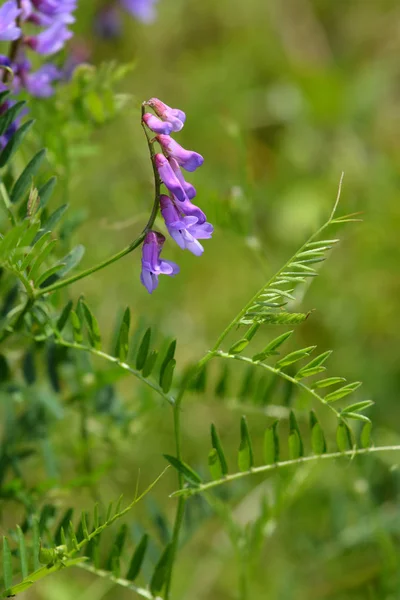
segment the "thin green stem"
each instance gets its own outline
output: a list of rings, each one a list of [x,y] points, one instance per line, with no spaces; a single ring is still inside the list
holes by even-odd
[[[266,465],[259,466],[247,471],[234,473],[230,475],[226,475],[223,479],[215,480],[202,484],[196,487],[187,488],[178,490],[172,494],[172,497],[190,496],[198,494],[220,486],[224,484],[244,478],[253,475],[265,473],[287,467],[295,466],[300,464],[318,461],[322,461],[345,457],[353,457],[375,453],[394,452],[400,451],[400,445],[394,445],[390,446],[377,446],[377,447],[354,449],[318,455],[313,455]]]
[[[141,233],[129,246],[98,264],[72,276],[66,279],[63,279],[45,288],[35,291],[34,297],[37,298],[47,293],[60,289],[89,276],[94,273],[101,270],[119,260],[136,249],[137,247],[141,245],[148,231],[152,228],[158,213],[159,207],[159,199],[161,191],[161,182],[154,160],[155,153],[154,148],[154,142],[149,135],[145,124],[142,119],[142,125],[146,138],[153,170],[154,178],[155,195],[150,216],[146,224]],[[144,113],[144,106],[142,106],[142,117]]]
[[[312,396],[325,406],[329,408],[335,415],[337,417],[339,417],[339,412],[335,408],[316,392],[300,381],[286,373],[280,370],[262,362],[255,362],[250,358],[243,356],[235,355],[219,351],[210,354],[213,356],[230,359],[241,361],[266,370],[273,374],[290,382],[303,390]]]
[[[183,522],[185,504],[186,500],[182,495],[178,500],[174,524],[171,551],[169,571],[166,583],[165,594],[165,599],[169,600],[171,588],[173,569],[176,557],[179,541],[180,532]],[[176,455],[179,461],[182,459],[181,440],[181,404],[187,386],[186,380],[184,380],[173,409],[174,434],[176,450]],[[178,471],[178,483],[179,489],[183,489],[184,481],[182,474]]]
[[[122,369],[130,373],[150,387],[155,391],[170,404],[173,406],[175,404],[175,400],[172,396],[165,393],[163,391],[157,384],[150,380],[145,378],[140,372],[134,369],[126,363],[121,361],[117,358],[105,353],[90,346],[87,346],[73,342],[69,342],[60,337],[54,337],[54,343],[72,349],[85,351],[104,359],[117,365]]]

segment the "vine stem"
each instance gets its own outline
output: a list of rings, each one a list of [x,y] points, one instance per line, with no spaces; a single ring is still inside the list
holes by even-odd
[[[136,249],[137,247],[141,245],[148,231],[151,230],[157,216],[159,208],[159,199],[161,191],[161,181],[154,160],[155,153],[154,148],[154,142],[150,137],[142,118],[141,122],[145,134],[149,150],[153,171],[154,177],[155,195],[151,213],[149,218],[145,226],[139,236],[127,247],[98,264],[76,274],[66,279],[61,280],[45,288],[35,291],[34,295],[35,299],[43,295],[65,287],[75,282],[87,277],[96,272],[101,270],[119,260]],[[143,117],[145,109],[145,104],[142,104],[141,115]]]
[[[251,475],[255,475],[272,471],[305,463],[348,457],[353,458],[357,456],[375,453],[392,452],[396,452],[400,451],[400,445],[394,445],[390,446],[379,446],[367,448],[354,449],[318,455],[313,455],[266,465],[259,466],[247,471],[234,473],[230,475],[226,475],[223,479],[215,480],[200,485],[196,487],[189,488],[184,490],[178,490],[172,494],[172,497],[185,495],[189,497],[209,490],[229,482],[235,481]]]

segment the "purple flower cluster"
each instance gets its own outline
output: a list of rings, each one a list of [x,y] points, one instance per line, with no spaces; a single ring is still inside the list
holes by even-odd
[[[197,152],[186,150],[170,137],[170,133],[179,131],[183,128],[186,118],[185,113],[178,109],[172,109],[157,98],[153,98],[143,104],[152,108],[155,114],[146,111],[143,116],[143,121],[150,130],[157,134],[155,138],[163,151],[154,155],[154,162],[162,184],[167,188],[169,195],[163,194],[159,197],[161,212],[168,231],[171,236],[182,249],[186,249],[199,257],[204,251],[203,247],[198,240],[211,238],[213,231],[213,226],[207,222],[206,216],[202,210],[190,201],[196,196],[196,190],[184,177],[181,168],[189,172],[193,172],[204,163],[204,158]],[[161,260],[160,255],[165,239],[162,235],[153,231],[149,231],[146,236],[143,247],[142,268],[141,280],[150,294],[158,286],[158,275],[163,274],[172,276],[179,272],[179,267],[173,263]]]
[[[73,14],[76,8],[77,0],[22,0],[18,3],[14,0],[7,0],[0,8],[0,41],[10,41],[18,45],[17,51],[11,52],[12,60],[5,56],[0,56],[0,72],[4,74],[5,68],[12,71],[13,77],[3,75],[0,90],[5,90],[7,86],[4,81],[10,79],[10,86],[16,95],[24,88],[33,96],[45,98],[53,94],[52,83],[62,78],[63,74],[56,66],[51,63],[43,64],[37,71],[32,71],[32,64],[25,53],[27,49],[32,50],[40,55],[49,56],[54,54],[63,48],[66,41],[72,37],[72,32],[67,28],[75,20]],[[0,147],[3,147],[14,133],[17,123],[13,123],[0,141]],[[24,35],[24,24],[30,24],[39,29],[32,35]],[[12,104],[8,99],[0,108],[3,113]]]

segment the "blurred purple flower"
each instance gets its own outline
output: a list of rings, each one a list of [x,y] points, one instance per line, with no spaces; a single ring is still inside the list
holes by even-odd
[[[161,135],[157,135],[157,139],[160,144],[169,157],[174,158],[181,167],[190,172],[194,171],[203,164],[204,158],[199,153],[185,149],[172,138],[168,135],[159,134]]]
[[[213,226],[208,222],[199,223],[199,219],[195,216],[185,216],[181,214],[179,204],[179,209],[169,197],[161,194],[160,199],[161,212],[168,230],[171,236],[182,249],[187,249],[195,255],[199,256],[204,252],[204,248],[198,241],[198,239],[207,239],[211,238],[213,231]]]
[[[49,97],[55,92],[52,87],[52,83],[57,80],[61,79],[62,75],[61,71],[51,64],[45,64],[36,71],[28,74],[25,79],[24,84],[27,90],[32,96],[44,98]]]
[[[63,48],[65,42],[72,37],[72,32],[69,31],[63,22],[55,22],[54,24],[37,35],[25,38],[25,42],[34,50],[40,54],[49,55],[56,53]]]
[[[99,8],[94,18],[94,30],[95,34],[104,39],[112,39],[117,38],[121,35],[122,27],[121,16],[116,6],[112,4],[106,5]]]
[[[16,21],[17,17],[21,14],[21,9],[19,9],[16,0],[9,0],[0,7],[0,41],[13,41],[17,39],[21,36],[21,29],[17,25]]]
[[[156,16],[155,5],[157,2],[157,0],[120,0],[122,6],[136,18],[143,22],[148,23],[153,22]]]
[[[158,278],[160,274],[172,276],[176,275],[179,271],[179,267],[171,261],[160,259],[160,255],[165,239],[163,235],[157,232],[149,231],[144,240],[142,252],[142,262],[141,281],[142,283],[150,294],[158,287]]]

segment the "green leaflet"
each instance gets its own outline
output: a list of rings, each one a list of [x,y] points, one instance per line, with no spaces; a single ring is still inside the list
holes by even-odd
[[[10,201],[13,203],[17,203],[24,195],[28,190],[31,185],[32,179],[39,169],[46,155],[46,150],[42,149],[34,156],[25,168],[19,177],[14,186],[10,195]]]
[[[115,355],[122,363],[126,360],[129,350],[129,332],[131,320],[130,310],[128,306],[124,313],[119,330],[117,337],[115,349]]]
[[[180,473],[181,473],[186,480],[193,485],[198,485],[202,481],[200,476],[190,466],[176,458],[170,455],[164,454],[164,458]]]
[[[211,424],[211,441],[213,449],[217,452],[221,469],[222,475],[226,475],[228,472],[228,468],[227,463],[222,446],[220,439],[214,424]]]
[[[279,336],[274,339],[259,353],[253,356],[253,361],[261,361],[272,354],[275,354],[276,350],[287,340],[290,338],[293,333],[293,330],[285,333]]]
[[[254,461],[251,439],[249,434],[246,417],[242,415],[240,429],[240,434],[241,438],[240,443],[238,454],[238,466],[240,471],[247,471],[251,469],[253,465]]]
[[[136,367],[140,372],[144,366],[146,361],[150,346],[151,334],[151,328],[149,327],[146,331],[143,337],[138,350],[136,358]]]
[[[220,458],[218,453],[216,449],[212,448],[209,453],[208,458],[208,463],[209,469],[212,479],[217,480],[223,478],[223,473]]]
[[[133,555],[127,572],[126,579],[130,581],[134,581],[139,574],[145,555],[148,543],[148,535],[144,534],[139,543]]]
[[[163,588],[166,581],[169,569],[171,552],[172,552],[172,544],[169,544],[164,550],[155,568],[150,584],[150,589],[151,593],[155,596],[159,595]]]
[[[337,428],[336,435],[336,440],[339,451],[343,452],[351,449],[353,445],[352,440],[351,432],[348,426],[344,421],[340,421]]]
[[[296,362],[310,355],[312,351],[317,347],[315,346],[309,346],[311,347],[304,348],[300,350],[295,351],[289,354],[280,360],[275,365],[277,369],[287,366]]]
[[[9,161],[21,144],[24,138],[34,123],[34,121],[30,120],[22,125],[16,132],[13,136],[9,141],[3,150],[0,155],[0,168],[3,168]]]
[[[324,398],[326,402],[332,402],[340,399],[348,395],[360,387],[363,384],[360,382],[355,382],[353,383],[352,383],[342,387],[335,391],[328,394]]]
[[[364,448],[368,448],[371,444],[371,437],[372,423],[370,422],[366,422],[368,423],[365,423],[362,429],[360,442],[361,440],[361,446]]]
[[[289,454],[291,458],[297,458],[304,455],[304,448],[300,432],[295,414],[292,409],[289,418]]]
[[[277,429],[279,422],[278,420],[275,420],[270,427],[267,428],[264,435],[264,443],[263,447],[264,461],[265,464],[271,464],[275,463],[279,461],[279,454],[280,450],[279,439]]]
[[[97,349],[101,348],[101,335],[97,319],[95,317],[88,306],[86,302],[81,301],[81,305],[83,310],[83,314],[87,325],[88,334],[90,345]]]

